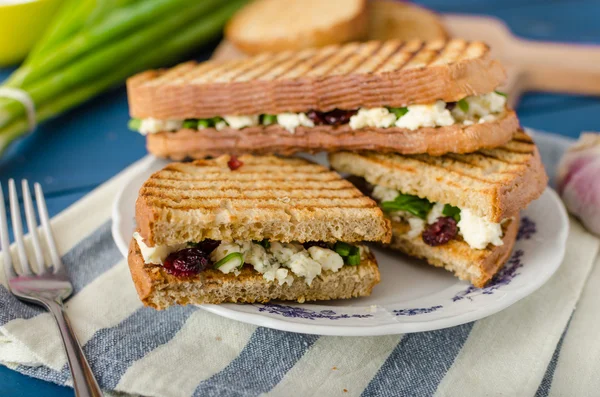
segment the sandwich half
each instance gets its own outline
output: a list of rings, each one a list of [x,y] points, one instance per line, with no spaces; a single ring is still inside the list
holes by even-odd
[[[505,71],[498,62],[490,58],[488,47],[484,43],[454,39],[447,41],[396,41],[351,43],[295,52],[267,53],[244,59],[228,61],[188,62],[167,70],[148,71],[130,78],[127,83],[131,119],[130,128],[146,135],[148,151],[157,156],[179,159],[246,153],[262,154],[351,150],[368,150],[406,154],[465,153],[506,144],[520,125],[515,113],[507,107],[505,95],[494,90],[505,81]]]
[[[190,304],[236,302],[266,302],[270,300],[292,300],[300,302],[316,300],[342,299],[369,295],[380,279],[376,261],[364,241],[390,242],[391,226],[376,203],[336,173],[306,160],[270,156],[260,157],[246,155],[239,158],[227,156],[188,163],[172,163],[150,177],[141,188],[136,204],[136,220],[138,228],[131,241],[128,260],[133,280],[141,300],[145,305],[160,309],[176,304]]]
[[[516,240],[519,221],[519,211],[541,195],[547,183],[547,179],[538,151],[530,137],[522,132],[518,132],[512,141],[500,147],[469,154],[449,154],[438,157],[423,155],[409,155],[343,152],[330,154],[329,160],[333,168],[341,172],[351,174],[350,178],[365,193],[374,198],[392,221],[393,238],[389,246],[412,256],[422,258],[432,265],[445,268],[461,279],[471,282],[475,287],[482,287],[490,281],[507,260]]]

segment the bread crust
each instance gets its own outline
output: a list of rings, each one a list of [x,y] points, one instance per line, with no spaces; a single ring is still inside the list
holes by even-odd
[[[167,273],[162,266],[145,264],[136,240],[132,239],[129,247],[128,262],[134,285],[143,304],[161,310],[173,305],[236,303],[264,303],[274,300],[289,300],[301,302],[320,300],[345,299],[370,295],[373,288],[380,280],[380,275],[376,261],[372,254],[357,266],[345,266],[337,272],[325,271],[314,279],[310,287],[302,279],[290,272],[294,279],[291,286],[286,284],[281,286],[276,282],[266,281],[261,274],[245,265],[240,275],[226,274],[214,269],[208,269],[193,277],[179,278]]]
[[[385,154],[369,152],[362,153],[340,152],[329,155],[330,164],[337,171],[363,177],[371,184],[380,185],[437,202],[470,209],[477,215],[497,223],[523,209],[542,194],[547,184],[548,178],[544,170],[538,150],[530,137],[519,130],[510,142],[494,149],[483,149],[474,153],[461,155],[452,153],[439,157],[416,155]]]
[[[504,233],[502,246],[489,245],[483,250],[474,249],[461,239],[453,240],[443,245],[433,247],[424,243],[420,235],[412,238],[407,237],[405,233],[411,228],[404,222],[392,222],[393,237],[389,247],[400,251],[410,256],[423,259],[428,263],[437,267],[442,267],[452,272],[460,279],[471,283],[478,288],[483,288],[503,266],[508,259],[515,244],[519,226],[519,219],[518,214],[503,226]]]
[[[442,41],[425,42],[413,41],[405,43],[398,41],[356,43],[292,52],[262,54],[241,60],[221,61],[210,61],[200,64],[188,62],[169,70],[146,71],[127,80],[127,89],[131,116],[139,118],[175,119],[200,118],[229,115],[279,114],[285,112],[329,111],[335,109],[352,109],[388,106],[401,107],[413,104],[429,104],[439,100],[454,102],[471,95],[479,95],[491,92],[504,82],[506,74],[500,63],[489,58],[489,48],[483,43],[454,39],[448,42]],[[318,63],[325,58],[328,63]]]
[[[297,127],[293,134],[279,125],[250,127],[239,130],[228,128],[218,131],[213,128],[198,130],[185,129],[175,132],[165,132],[147,135],[147,150],[156,156],[178,160],[226,154],[276,154],[289,155],[299,152],[317,152],[321,151],[334,152],[342,150],[371,150],[383,153],[392,152],[403,154],[413,154],[424,153],[437,156],[449,153],[467,153],[486,148],[493,148],[508,143],[519,126],[519,122],[514,111],[508,110],[496,120],[467,126],[460,123],[443,127],[427,127],[412,131],[405,128],[376,128],[370,127],[354,130],[348,125],[336,126]]]
[[[328,25],[320,24],[314,27],[313,18],[321,16],[314,14],[323,11],[312,5],[307,5],[305,1],[299,1],[306,14],[300,13],[295,13],[295,24],[300,25],[300,29],[288,26],[285,35],[274,36],[271,27],[260,22],[272,23],[277,20],[277,15],[264,15],[265,10],[270,11],[279,0],[268,3],[264,1],[256,1],[249,4],[237,13],[228,23],[225,28],[225,34],[226,38],[247,54],[255,54],[263,52],[276,52],[288,50],[296,50],[365,39],[367,34],[368,22],[366,11],[366,0],[354,0],[352,5],[355,9],[353,14],[346,16],[342,19],[333,15],[327,16],[332,19]],[[254,29],[260,29],[265,31],[259,38],[248,37],[248,29],[249,25]],[[287,1],[285,7],[285,14],[295,11],[289,7],[296,5]],[[345,8],[351,4],[344,4]],[[270,19],[264,22],[264,18]]]

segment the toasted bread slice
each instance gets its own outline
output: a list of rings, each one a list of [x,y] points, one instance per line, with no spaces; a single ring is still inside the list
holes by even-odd
[[[435,40],[446,39],[450,36],[443,25],[441,18],[434,12],[422,7],[407,2],[384,0],[372,0],[368,2],[369,27],[368,38],[371,40],[388,40],[392,39],[403,40],[410,40],[414,39],[427,40]]]
[[[348,181],[324,167],[299,158],[257,157],[248,155],[238,158],[244,165],[232,171],[228,165],[229,155],[210,160],[199,160],[189,163],[172,163],[150,177],[141,188],[136,204],[136,219],[141,235],[148,245],[171,245],[207,239],[222,240],[269,240],[283,242],[325,241],[330,242],[389,241],[391,234],[390,224],[374,201],[366,197]]]
[[[286,284],[280,285],[271,281],[266,281],[261,274],[246,266],[241,270],[241,274],[237,276],[231,273],[225,274],[217,270],[211,269],[206,270],[193,277],[179,278],[168,274],[161,265],[145,264],[136,240],[132,239],[129,250],[128,261],[134,284],[140,298],[145,305],[160,309],[164,309],[171,305],[200,304],[207,303],[216,304],[229,302],[236,303],[263,303],[273,300],[289,300],[301,302],[320,300],[343,299],[370,295],[373,288],[380,280],[380,274],[375,259],[371,254],[357,266],[343,266],[338,272],[325,271],[313,280],[310,286],[302,279],[292,273],[294,280],[291,285]]]
[[[232,17],[225,29],[225,37],[243,51],[249,54],[272,51],[296,50],[365,39],[367,35],[368,21],[366,10],[366,0],[330,0],[326,1],[318,0],[257,0],[250,3]]]
[[[472,154],[447,154],[442,156],[383,154],[371,152],[361,153],[342,152],[330,154],[329,160],[333,168],[340,172],[352,174],[362,177],[372,184],[385,186],[407,194],[416,195],[434,202],[438,202],[472,210],[475,214],[495,223],[512,216],[542,194],[548,181],[536,146],[528,135],[521,131],[514,136],[512,141],[498,148],[482,150]]]
[[[384,106],[401,107],[412,104],[428,104],[440,100],[454,102],[471,95],[479,95],[491,92],[505,80],[505,71],[498,62],[489,58],[489,48],[483,43],[454,39],[449,41],[435,41],[429,42],[413,41],[405,42],[399,41],[352,43],[294,52],[266,53],[244,59],[228,61],[188,62],[167,70],[148,71],[130,78],[127,83],[130,114],[137,118],[175,119],[200,118],[229,115],[278,114],[284,112],[329,111],[335,109],[371,108]]]
[[[479,250],[472,249],[466,242],[459,240],[452,240],[443,245],[433,247],[426,244],[420,236],[410,238],[406,234],[410,228],[407,222],[392,222],[393,236],[392,241],[389,247],[400,251],[408,255],[426,260],[429,264],[443,268],[454,273],[459,279],[471,282],[476,287],[481,288],[485,286],[502,267],[509,257],[515,243],[519,224],[518,216],[503,224],[503,245],[499,246],[488,245],[487,249]]]
[[[337,126],[297,127],[293,135],[280,125],[250,127],[239,130],[228,128],[218,131],[214,127],[201,130],[186,129],[175,132],[164,132],[146,135],[148,151],[156,156],[179,160],[226,154],[277,154],[288,155],[300,152],[317,152],[321,151],[334,152],[342,150],[368,150],[406,154],[426,153],[432,155],[440,155],[448,153],[467,153],[486,148],[492,148],[508,143],[520,125],[514,110],[508,110],[494,121],[470,125],[458,124],[442,127],[425,127],[414,131],[396,127],[383,129],[371,127],[353,130],[347,125]]]

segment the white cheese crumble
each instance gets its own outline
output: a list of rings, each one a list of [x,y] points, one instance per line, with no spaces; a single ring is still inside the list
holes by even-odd
[[[493,223],[483,218],[476,215],[469,209],[461,209],[461,218],[458,224],[458,228],[464,239],[472,248],[481,249],[485,249],[490,243],[496,246],[500,246],[503,245],[501,223]]]
[[[495,92],[491,92],[483,95],[466,97],[464,100],[467,102],[468,106],[467,112],[464,112],[459,106],[455,106],[452,111],[454,118],[460,121],[471,120],[475,122],[479,119],[478,123],[487,116],[500,113],[505,109],[507,99],[506,97]],[[492,121],[488,119],[487,121]]]
[[[137,242],[141,252],[143,258],[145,263],[152,264],[162,264],[163,262],[170,253],[183,249],[187,245],[183,244],[172,246],[158,246],[150,247],[145,244],[142,237],[138,232],[134,232],[133,237]]]
[[[152,134],[164,131],[177,131],[183,127],[183,120],[163,120],[152,118],[147,118],[141,120],[140,126],[138,131],[143,135]]]
[[[435,203],[431,210],[430,211],[427,216],[427,223],[430,224],[434,223],[438,220],[437,219],[443,216],[443,210],[445,206],[444,204],[439,203]]]
[[[247,127],[255,126],[259,125],[259,116],[257,115],[253,116],[244,115],[240,116],[224,116],[223,118],[230,128],[237,129],[241,129]]]
[[[498,246],[503,245],[503,234],[501,223],[493,223],[482,217],[477,216],[470,210],[465,208],[461,208],[460,216],[461,218],[457,225],[459,233],[470,247],[476,249],[485,249],[489,243]],[[409,238],[416,238],[424,231],[426,224],[431,224],[436,222],[439,218],[443,216],[444,203],[435,203],[427,215],[425,220],[405,211],[396,211],[388,213],[392,220],[397,222],[404,221],[409,223],[409,229],[406,235]],[[401,193],[397,190],[379,185],[375,185],[371,194],[373,198],[380,202],[387,201],[393,201]]]
[[[372,197],[381,202],[386,201],[394,201],[399,194],[400,194],[397,190],[380,185],[375,185],[372,192]]]
[[[211,252],[210,259],[214,264],[232,253],[242,253],[244,263],[252,265],[253,269],[262,274],[266,281],[276,282],[280,285],[287,284],[291,286],[294,280],[293,274],[304,279],[309,286],[314,279],[324,271],[338,272],[344,265],[344,259],[333,250],[316,246],[305,249],[303,245],[296,243],[287,243],[271,242],[269,248],[265,248],[261,245],[250,241],[236,241],[232,242],[223,242]],[[187,244],[181,244],[174,246],[162,246],[148,247],[143,241],[142,237],[136,232],[133,236],[138,243],[145,263],[161,265],[169,254],[185,248]],[[219,266],[218,270],[226,274],[232,273],[236,275],[240,275],[239,261],[229,261]],[[362,259],[369,253],[367,247],[359,246]]]
[[[314,127],[314,122],[304,113],[282,113],[277,115],[277,123],[279,124],[293,134],[295,132],[295,128],[299,126],[310,127]]]
[[[442,101],[438,100],[434,105],[413,105],[407,107],[408,111],[406,114],[398,119],[395,124],[396,127],[405,128],[411,130],[415,130],[422,127],[448,126],[454,124],[455,120],[450,112],[446,107],[446,103]]]
[[[470,96],[463,99],[469,107],[465,113],[457,104],[451,111],[446,108],[447,103],[439,100],[432,104],[406,106],[407,112],[399,118],[386,107],[368,108],[359,108],[356,114],[350,118],[349,125],[351,129],[359,129],[367,127],[384,128],[396,127],[414,130],[423,127],[439,127],[461,123],[466,126],[493,121],[497,119],[496,115],[502,113],[506,106],[506,97],[495,92],[492,92],[477,96]],[[141,119],[139,131],[143,135],[165,131],[176,131],[182,128],[184,120],[162,120],[151,118]],[[223,120],[216,123],[214,128],[220,131],[227,127],[237,129],[260,125],[260,115],[231,115],[223,116]],[[293,134],[298,126],[315,127],[314,122],[304,113],[284,112],[276,116],[277,123]],[[200,125],[198,129],[207,128]]]
[[[350,119],[349,124],[352,129],[359,129],[367,127],[387,128],[393,125],[396,120],[396,116],[387,109],[383,107],[373,108],[369,109],[363,108],[359,109],[356,115],[353,115]]]

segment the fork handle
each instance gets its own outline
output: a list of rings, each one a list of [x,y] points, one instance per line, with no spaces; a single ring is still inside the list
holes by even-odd
[[[102,397],[102,393],[100,388],[86,359],[82,349],[73,331],[69,320],[63,309],[62,305],[54,301],[46,302],[49,310],[53,315],[58,325],[63,343],[66,351],[70,369],[72,375],[75,394],[78,397]]]

